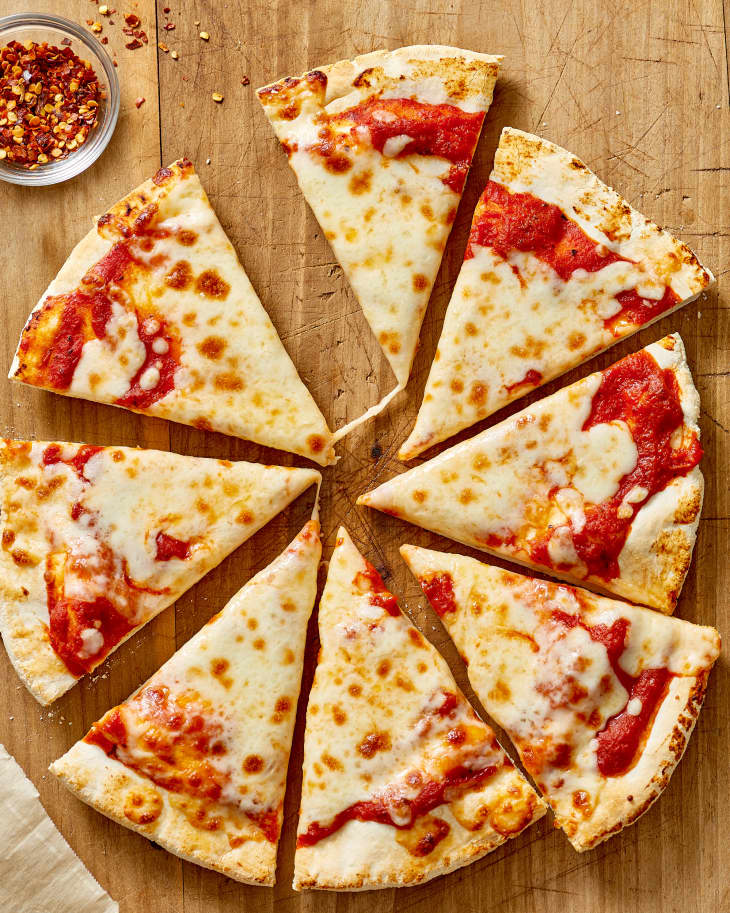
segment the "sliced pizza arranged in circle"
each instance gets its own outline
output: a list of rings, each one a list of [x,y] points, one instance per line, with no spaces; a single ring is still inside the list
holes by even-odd
[[[9,657],[24,684],[43,705],[51,702],[71,688],[78,679],[98,666],[114,649],[175,600],[305,490],[320,480],[319,471],[184,456],[160,451],[63,443],[4,441],[0,446],[0,490],[2,519],[0,541],[0,632]]]
[[[490,180],[475,210],[464,262],[453,292],[415,426],[398,454],[403,460],[412,458],[633,333],[696,298],[714,280],[688,247],[639,213],[570,153],[536,136],[506,127],[501,136]]]
[[[544,804],[503,751],[490,727],[480,720],[458,688],[446,662],[401,613],[396,598],[387,591],[377,571],[360,554],[345,530],[340,528],[319,610],[320,654],[307,711],[302,797],[295,861],[294,889],[360,890],[417,884],[477,860],[544,815]]]
[[[691,560],[703,498],[703,478],[698,465],[703,452],[699,441],[699,398],[691,377],[680,336],[671,335],[561,390],[360,497],[357,501],[464,543],[560,577],[579,581],[669,613],[673,612]]]
[[[469,681],[491,717],[505,730],[519,751],[524,766],[552,807],[558,823],[578,851],[588,850],[637,820],[662,793],[682,756],[702,706],[708,677],[721,648],[718,631],[575,588],[522,576],[464,557],[404,545],[400,551],[468,664]]]
[[[301,678],[308,620],[314,604],[321,547],[317,522],[311,520],[285,552],[244,586],[226,606],[126,701],[105,714],[51,769],[72,792],[105,815],[151,839],[178,856],[247,883],[273,886],[288,766]]]
[[[190,161],[181,160],[160,171],[97,219],[94,228],[80,241],[27,320],[10,373],[9,378],[55,392],[122,407],[300,454],[324,465],[334,461],[331,432],[288,355],[215,214]]]
[[[318,68],[298,77],[290,77],[258,90],[258,95],[307,200],[341,264],[368,321],[397,378],[398,387],[378,405],[382,406],[407,383],[418,340],[420,328],[497,78],[500,57],[443,46],[412,46],[390,51],[378,51]]]

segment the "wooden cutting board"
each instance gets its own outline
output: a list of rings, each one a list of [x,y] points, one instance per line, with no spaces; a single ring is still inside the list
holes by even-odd
[[[425,322],[408,393],[338,446],[343,459],[323,474],[322,515],[327,558],[339,523],[346,523],[359,546],[385,574],[416,622],[450,660],[459,683],[472,695],[455,652],[397,554],[402,541],[449,549],[440,538],[354,505],[357,494],[401,469],[395,455],[414,420],[478,194],[486,181],[499,133],[504,124],[535,131],[575,152],[642,211],[686,240],[719,277],[720,288],[539,392],[552,391],[674,330],[682,333],[700,394],[707,493],[697,548],[677,615],[730,631],[728,537],[730,320],[726,299],[730,226],[730,112],[727,33],[721,0],[531,0],[334,0],[289,2],[188,0],[119,1],[112,26],[89,0],[46,0],[32,5],[85,22],[98,19],[118,60],[123,99],[119,124],[108,151],[88,172],[64,186],[33,190],[1,185],[3,378],[28,313],[91,219],[162,165],[184,154],[194,160],[210,198],[299,371],[333,428],[360,414],[393,385],[387,367],[338,265],[299,191],[255,96],[254,88],[281,76],[378,48],[420,43],[451,44],[505,55],[504,66]],[[588,854],[578,856],[548,818],[477,863],[422,887],[356,895],[296,894],[290,888],[302,748],[303,705],[299,707],[276,889],[246,887],[180,860],[99,815],[65,792],[45,771],[109,707],[123,699],[197,630],[253,573],[268,563],[300,528],[312,504],[306,494],[51,708],[43,710],[21,686],[0,650],[0,738],[31,777],[55,823],[125,913],[226,913],[256,911],[508,913],[716,913],[730,910],[728,877],[730,754],[726,708],[730,705],[727,659],[718,662],[695,734],[665,796],[636,825]],[[261,447],[113,409],[0,382],[1,431],[4,435],[166,448],[182,453],[293,464],[293,459]],[[150,44],[134,51],[124,49],[122,13],[137,12]],[[311,683],[317,636],[311,627],[303,694]],[[0,14],[18,11],[16,0],[0,0]],[[226,95],[220,106],[210,98],[214,91]],[[179,52],[176,61],[157,42]]]

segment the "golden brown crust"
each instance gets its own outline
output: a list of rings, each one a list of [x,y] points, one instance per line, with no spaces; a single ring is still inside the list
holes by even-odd
[[[276,860],[276,845],[269,842],[254,825],[241,816],[237,819],[224,809],[212,819],[207,813],[200,814],[200,801],[172,793],[152,783],[118,761],[107,757],[99,747],[80,741],[65,755],[51,765],[50,769],[68,789],[88,804],[118,823],[138,832],[178,856],[247,884],[273,885]]]

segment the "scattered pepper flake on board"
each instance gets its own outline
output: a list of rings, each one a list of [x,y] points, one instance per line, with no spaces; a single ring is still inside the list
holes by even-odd
[[[135,101],[135,105],[138,110],[145,102],[147,100],[143,97],[138,97]]]
[[[66,156],[84,143],[97,123],[99,103],[106,97],[90,62],[79,58],[68,46],[60,47],[44,43],[12,41],[0,49],[0,149],[6,153],[3,157],[14,164],[33,170],[39,166]]]
[[[139,28],[141,22],[140,17],[133,13],[128,13],[124,15],[125,22],[127,26],[133,29]]]
[[[220,93],[216,92],[214,92],[213,94],[212,92],[212,97],[213,101],[219,104],[223,102],[224,98],[224,95]]]
[[[241,85],[246,86],[250,85],[250,80],[248,76],[244,75],[242,79],[241,80]]]
[[[171,53],[171,58],[174,60],[178,60],[179,56],[178,52],[174,50]]]

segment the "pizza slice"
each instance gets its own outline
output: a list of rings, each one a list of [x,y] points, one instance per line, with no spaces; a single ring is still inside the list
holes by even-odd
[[[299,376],[215,214],[191,163],[184,159],[162,169],[99,218],[89,234],[80,241],[31,314],[22,333],[9,377],[18,381],[58,393],[114,405],[204,429],[217,431],[302,455],[324,465],[333,461],[332,436],[322,415]]]
[[[490,180],[475,210],[464,262],[452,294],[415,427],[398,455],[409,460],[429,447],[444,440],[697,297],[715,279],[688,247],[639,213],[569,152],[536,136],[506,127],[501,136]]]
[[[273,886],[288,765],[300,686],[308,620],[314,604],[321,546],[317,521],[310,521],[285,552],[244,586],[213,619],[171,657],[139,690],[93,725],[89,733],[49,768],[74,794],[110,818],[146,836],[178,856],[247,883]]]
[[[464,543],[565,579],[573,579],[671,614],[690,565],[703,498],[703,478],[698,464],[702,455],[698,428],[699,398],[689,370],[680,336],[671,335],[563,389],[421,465],[402,474],[360,497],[357,501]]]
[[[114,649],[175,600],[321,476],[317,471],[193,457],[158,451],[61,443],[0,441],[0,493],[2,518],[0,540],[0,632],[9,657],[24,684],[43,705],[52,702],[103,661]]]
[[[392,368],[399,385],[391,396],[406,385],[417,345],[420,328],[492,94],[501,58],[455,48],[432,45],[377,51],[290,77],[258,90],[259,99],[289,159],[303,193],[327,237]]]
[[[555,812],[556,822],[579,852],[591,848],[637,820],[661,794],[682,756],[700,711],[710,671],[720,652],[718,631],[565,585],[525,577],[460,556],[404,545],[400,551],[465,659],[471,684],[491,717],[505,730],[519,751],[522,762]]]
[[[478,718],[458,688],[445,661],[400,612],[396,598],[387,591],[378,572],[361,555],[344,529],[340,528],[319,610],[320,654],[307,712],[302,795],[294,874],[294,889],[362,890],[417,884],[476,860],[518,833],[545,814],[544,804],[507,757],[490,728]]]

